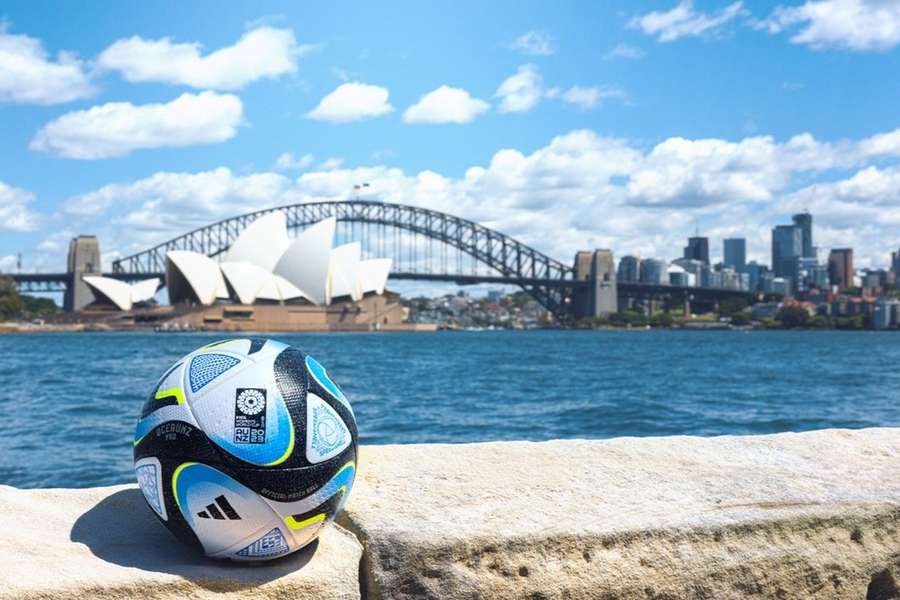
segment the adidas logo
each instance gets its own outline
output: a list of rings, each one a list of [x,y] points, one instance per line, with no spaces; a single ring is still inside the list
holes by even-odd
[[[211,518],[221,520],[227,519],[232,520],[240,520],[241,518],[227,500],[223,494],[215,498],[214,502],[206,506],[206,510],[200,511],[198,517],[207,519]]]

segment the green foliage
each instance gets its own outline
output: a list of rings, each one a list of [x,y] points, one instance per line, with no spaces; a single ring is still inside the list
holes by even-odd
[[[19,295],[13,280],[8,277],[0,276],[0,321],[22,318],[29,319],[42,318],[57,313],[59,309],[52,299]]]
[[[522,291],[518,291],[507,295],[504,299],[508,306],[516,308],[521,308],[534,298],[526,292]]]
[[[806,327],[810,319],[809,313],[804,309],[798,306],[783,306],[776,315],[775,319],[781,323],[782,327],[789,329]]]
[[[752,320],[752,315],[750,311],[740,311],[732,314],[731,319],[731,324],[737,326],[746,326],[751,324]]]
[[[0,320],[9,320],[18,316],[22,313],[24,306],[21,298],[18,293],[14,283],[11,278],[0,276]]]
[[[808,327],[816,329],[829,329],[834,327],[834,323],[832,319],[825,315],[816,315],[810,319],[808,323]]]
[[[834,327],[838,329],[847,330],[860,330],[866,328],[866,318],[862,315],[855,315],[851,316],[834,318]]]
[[[740,298],[729,298],[719,303],[718,316],[727,318],[732,317],[737,313],[745,310],[748,306],[747,300]]]
[[[44,318],[58,313],[60,309],[52,299],[40,297],[34,297],[22,294],[21,299],[23,303],[23,316],[27,319],[33,319]]]
[[[669,312],[663,312],[661,313],[656,313],[650,318],[649,323],[652,327],[671,327],[674,321],[674,319]]]

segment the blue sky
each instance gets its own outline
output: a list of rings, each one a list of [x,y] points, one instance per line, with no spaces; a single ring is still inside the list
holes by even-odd
[[[710,236],[714,255],[720,255],[722,237],[746,236],[751,256],[768,262],[769,229],[803,207],[813,212],[820,247],[853,245],[861,265],[883,265],[900,243],[900,3],[881,0],[733,2],[674,2],[232,3],[88,3],[5,2],[0,9],[0,267],[8,271],[21,251],[26,269],[55,270],[63,266],[65,243],[76,233],[97,233],[107,261],[215,220],[283,202],[347,198],[355,182],[370,181],[373,197],[445,210],[493,226],[565,261],[579,248],[612,247],[616,252],[675,258],[695,228]]]

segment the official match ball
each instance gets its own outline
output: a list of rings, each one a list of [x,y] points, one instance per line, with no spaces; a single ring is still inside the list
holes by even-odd
[[[183,357],[162,376],[142,409],[134,437],[134,468],[141,492],[154,513],[176,537],[213,557],[245,561],[267,560],[289,554],[311,543],[341,510],[350,492],[355,477],[358,437],[354,415],[348,399],[319,362],[301,351],[277,341],[253,338],[222,341],[205,346]]]

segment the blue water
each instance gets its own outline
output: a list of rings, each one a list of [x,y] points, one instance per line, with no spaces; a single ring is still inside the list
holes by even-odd
[[[313,354],[345,390],[354,406],[363,443],[461,442],[510,439],[599,438],[622,436],[753,434],[826,428],[900,425],[900,334],[868,332],[813,332],[537,331],[412,334],[313,334],[273,336]],[[131,440],[136,417],[153,383],[175,359],[200,346],[223,337],[219,334],[86,333],[0,336],[0,484],[28,487],[49,486],[82,487],[132,481]]]

